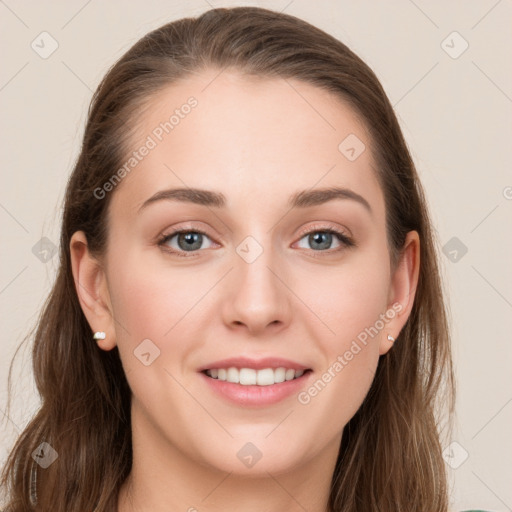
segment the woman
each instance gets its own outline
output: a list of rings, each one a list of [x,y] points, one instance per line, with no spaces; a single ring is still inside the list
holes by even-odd
[[[394,511],[447,511],[448,495],[438,424],[453,407],[453,381],[448,329],[432,232],[422,188],[391,105],[373,72],[341,42],[297,18],[259,8],[214,9],[197,18],[176,20],[144,36],[112,67],[94,94],[80,154],[68,185],[62,225],[60,271],[37,328],[33,356],[35,377],[43,405],[17,441],[4,470],[3,482],[8,491],[8,510],[97,511],[223,510]]]

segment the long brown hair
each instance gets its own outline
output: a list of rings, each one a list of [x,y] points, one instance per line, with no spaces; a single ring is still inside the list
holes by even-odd
[[[19,437],[1,474],[10,512],[37,510],[59,512],[116,511],[119,490],[131,469],[130,391],[117,350],[102,352],[93,341],[90,328],[79,305],[72,275],[69,245],[72,234],[83,229],[91,251],[101,256],[107,239],[106,213],[112,194],[99,201],[94,194],[125,161],[139,112],[152,97],[170,84],[199,70],[232,68],[251,75],[272,78],[294,78],[327,90],[349,104],[368,127],[376,170],[385,197],[388,240],[391,262],[396,263],[408,231],[417,230],[421,239],[419,281],[412,312],[393,349],[380,358],[374,381],[360,409],[345,427],[331,487],[330,504],[331,511],[446,512],[448,493],[440,440],[439,420],[450,416],[453,406],[454,389],[446,308],[444,303],[436,247],[421,184],[391,105],[379,81],[369,67],[346,46],[328,34],[295,17],[259,8],[213,9],[196,18],[186,18],[165,25],[144,36],[109,70],[93,96],[81,149],[67,187],[60,244],[60,265],[56,281],[38,322],[32,354],[35,379],[42,403],[41,407]],[[44,470],[33,462],[32,452],[45,440],[59,453],[57,461]],[[37,491],[37,505],[31,504],[31,488]]]

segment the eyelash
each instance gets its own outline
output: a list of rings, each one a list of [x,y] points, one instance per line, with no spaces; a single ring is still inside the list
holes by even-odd
[[[331,226],[327,227],[316,228],[301,232],[299,240],[310,234],[317,233],[327,233],[335,235],[338,239],[342,246],[333,250],[324,250],[318,251],[310,250],[314,253],[325,253],[330,254],[336,253],[346,248],[355,247],[355,243],[354,240],[341,231]],[[192,233],[201,234],[209,238],[210,238],[208,234],[200,229],[193,228],[177,230],[165,235],[162,235],[157,242],[158,246],[169,253],[174,254],[180,257],[193,257],[199,250],[189,252],[191,253],[186,255],[187,251],[177,251],[163,246],[176,235],[184,233]],[[315,254],[315,258],[320,256]]]

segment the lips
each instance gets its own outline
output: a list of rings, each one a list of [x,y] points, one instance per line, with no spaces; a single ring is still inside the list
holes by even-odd
[[[279,402],[304,387],[306,381],[312,372],[311,368],[291,360],[279,358],[265,358],[257,360],[241,357],[216,361],[203,366],[199,370],[209,387],[224,398],[239,405],[248,406],[264,406]]]
[[[260,359],[252,359],[245,357],[238,357],[236,358],[232,358],[215,361],[203,366],[198,369],[198,371],[202,372],[207,370],[232,367],[239,368],[247,368],[257,370],[268,368],[276,369],[282,367],[295,370],[305,370],[310,369],[309,367],[289,359],[269,357]]]

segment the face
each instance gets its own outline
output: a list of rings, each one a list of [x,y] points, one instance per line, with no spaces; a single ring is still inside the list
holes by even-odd
[[[162,449],[181,453],[189,460],[228,472],[282,472],[337,450],[344,426],[359,408],[371,384],[380,356],[392,346],[386,335],[397,336],[407,317],[408,269],[392,274],[386,233],[384,196],[376,178],[367,129],[348,106],[328,92],[295,80],[250,79],[233,72],[206,72],[173,85],[156,95],[141,114],[132,147],[136,154],[120,184],[102,189],[113,195],[108,214],[109,238],[99,280],[106,313],[86,313],[93,329],[107,331],[104,350],[117,345],[133,395],[132,412],[134,425],[153,437]]]

